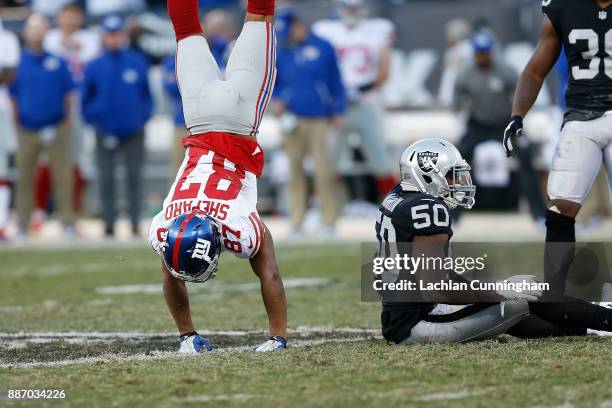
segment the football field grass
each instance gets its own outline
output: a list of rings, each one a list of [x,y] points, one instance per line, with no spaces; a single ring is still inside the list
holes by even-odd
[[[265,339],[266,320],[257,280],[245,261],[223,256],[218,278],[204,285],[191,286],[193,315],[198,328],[212,341],[215,353],[188,357],[176,355],[176,335],[161,293],[159,259],[148,248],[88,248],[80,246],[64,250],[0,249],[0,406],[161,406],[197,405],[216,406],[365,406],[485,407],[560,406],[612,407],[612,338],[570,338],[558,340],[524,341],[505,336],[497,340],[463,345],[389,346],[379,337],[379,304],[360,302],[360,248],[358,244],[282,247],[276,251],[286,285],[289,305],[290,351],[261,355],[250,353],[249,348]],[[64,389],[66,400],[15,402],[7,399],[8,389]]]

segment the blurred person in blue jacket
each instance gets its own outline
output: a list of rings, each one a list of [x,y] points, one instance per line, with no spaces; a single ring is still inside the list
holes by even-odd
[[[115,205],[115,180],[116,158],[119,153],[124,155],[126,174],[126,186],[129,205],[129,213],[133,235],[139,235],[139,225],[141,205],[142,171],[144,160],[144,127],[152,115],[153,103],[148,78],[149,65],[141,54],[127,47],[127,36],[123,20],[117,16],[109,16],[103,20],[103,53],[86,65],[82,93],[82,104],[83,114],[87,122],[95,128],[97,144],[97,160],[99,173],[101,201],[103,206],[102,214],[105,225],[105,235],[109,237],[114,236],[114,226],[117,216]]]
[[[233,6],[237,6],[239,4],[239,0],[200,0],[199,5],[201,10],[210,10],[220,8],[228,8]]]
[[[15,82],[11,85],[10,90],[18,125],[17,180],[17,207],[19,218],[19,236],[27,235],[34,202],[34,180],[39,157],[43,150],[47,151],[51,170],[55,195],[55,202],[66,233],[74,235],[74,212],[72,206],[73,167],[71,158],[70,123],[69,114],[75,85],[66,62],[59,57],[44,51],[43,41],[49,28],[49,22],[40,14],[33,14],[27,20],[24,31],[25,47],[16,74]]]
[[[279,44],[277,64],[278,73],[273,102],[274,113],[279,116],[284,137],[284,146],[289,157],[291,174],[289,183],[291,224],[293,229],[292,236],[297,237],[302,234],[302,226],[307,208],[308,194],[308,187],[304,164],[305,155],[311,155],[314,161],[315,189],[319,199],[323,221],[325,225],[321,231],[324,236],[335,236],[335,224],[338,212],[336,207],[333,162],[328,156],[328,138],[331,123],[338,128],[343,127],[347,101],[335,51],[331,44],[315,35],[308,28],[297,16],[294,9],[288,8],[279,12],[276,23]]]

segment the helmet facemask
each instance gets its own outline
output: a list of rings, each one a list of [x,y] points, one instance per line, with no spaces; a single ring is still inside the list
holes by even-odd
[[[464,160],[462,164],[453,166],[446,175],[452,175],[452,182],[448,184],[448,179],[446,179],[449,190],[449,194],[445,197],[441,197],[447,204],[451,208],[462,207],[470,210],[475,204],[475,198],[476,188],[473,184],[470,172],[472,167]]]
[[[411,168],[413,179],[416,180],[422,192],[442,199],[451,210],[460,207],[471,209],[475,203],[475,196],[476,188],[473,184],[470,172],[472,167],[464,160],[461,164],[450,167],[446,172],[446,174],[442,172],[431,158],[425,158],[425,165],[433,170],[427,175],[418,175],[413,167]]]

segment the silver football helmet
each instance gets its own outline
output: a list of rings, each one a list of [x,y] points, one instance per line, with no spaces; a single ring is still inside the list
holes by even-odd
[[[401,188],[405,191],[418,191],[441,199],[452,209],[459,206],[469,209],[474,206],[476,188],[473,184],[470,173],[471,167],[462,157],[460,153],[452,143],[441,139],[429,138],[416,142],[405,150],[400,160]]]

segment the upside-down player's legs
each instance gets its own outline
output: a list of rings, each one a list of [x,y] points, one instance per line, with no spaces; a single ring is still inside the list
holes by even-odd
[[[273,91],[276,77],[276,41],[273,24],[266,22],[246,21],[230,55],[226,69],[226,80],[233,88],[238,90],[238,107],[235,103],[230,107],[242,121],[239,125],[245,129],[242,134],[256,136]]]
[[[275,61],[276,51],[276,44],[273,25],[267,22],[247,21],[230,55],[224,79],[221,75],[204,39],[200,36],[192,36],[180,41],[177,59],[177,75],[181,91],[186,123],[190,133],[194,135],[211,132],[224,132],[247,136],[256,136],[265,111],[271,97],[276,75]]]
[[[188,129],[201,124],[202,114],[198,111],[200,102],[199,99],[204,87],[210,84],[214,81],[221,81],[222,77],[220,70],[210,50],[206,39],[201,35],[194,35],[179,41],[177,46],[176,65],[176,70],[177,80],[181,94],[186,124]]]
[[[177,77],[182,97],[186,124],[191,134],[200,134],[210,132],[225,132],[248,136],[256,136],[264,113],[272,93],[276,74],[275,63],[275,37],[272,23],[274,12],[274,0],[249,0],[248,11],[243,29],[231,53],[224,79],[202,34],[202,29],[196,17],[198,13],[197,0],[168,0],[168,8],[178,41],[177,60]]]

